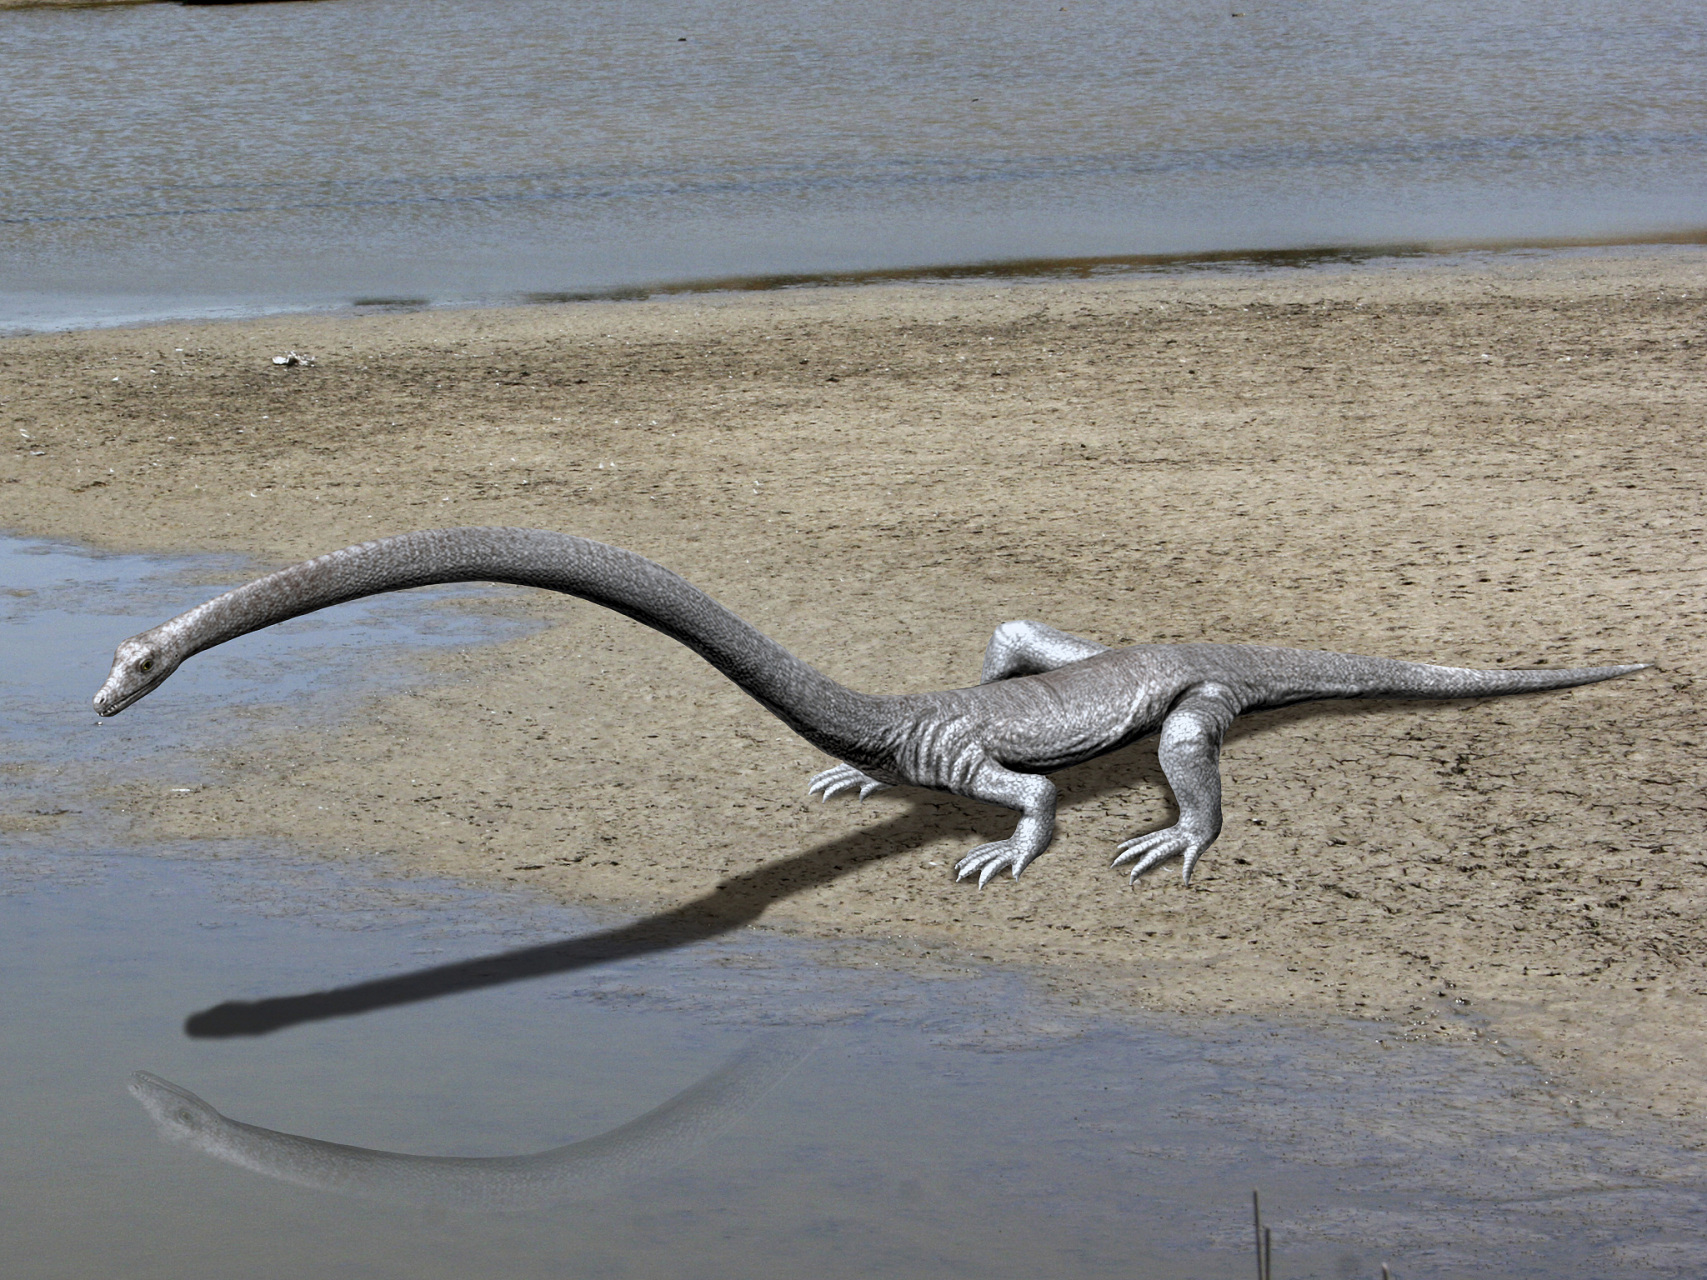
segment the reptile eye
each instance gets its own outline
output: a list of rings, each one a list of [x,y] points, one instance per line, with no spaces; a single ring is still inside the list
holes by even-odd
[[[152,655],[143,659],[139,665],[139,669],[144,673],[150,672],[153,668],[155,661]]]

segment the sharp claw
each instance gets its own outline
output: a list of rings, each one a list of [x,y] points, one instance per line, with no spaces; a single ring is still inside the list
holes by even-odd
[[[1183,881],[1188,886],[1191,882],[1191,877],[1198,861],[1202,854],[1202,850],[1196,850],[1188,849],[1185,853],[1183,863]]]
[[[993,858],[984,868],[979,876],[978,887],[982,890],[988,883],[1001,870],[1002,862],[1001,858]]]

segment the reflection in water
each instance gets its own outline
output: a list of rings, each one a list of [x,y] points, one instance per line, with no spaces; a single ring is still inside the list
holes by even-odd
[[[129,1086],[166,1138],[227,1162],[290,1183],[362,1198],[472,1210],[509,1211],[599,1197],[622,1183],[675,1166],[736,1121],[808,1054],[817,1040],[806,1033],[781,1033],[754,1043],[722,1067],[645,1114],[603,1134],[529,1155],[490,1157],[421,1156],[358,1147],[271,1130],[228,1118],[193,1093],[147,1072],[137,1072]]]

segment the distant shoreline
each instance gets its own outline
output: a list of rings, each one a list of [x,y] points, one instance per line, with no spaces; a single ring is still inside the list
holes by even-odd
[[[63,323],[32,324],[0,318],[0,341],[18,336],[158,324],[256,320],[281,315],[353,316],[380,312],[485,309],[526,306],[638,301],[720,293],[766,293],[792,290],[945,284],[1029,284],[1202,272],[1234,274],[1389,265],[1450,265],[1454,259],[1522,253],[1563,254],[1699,248],[1707,245],[1707,226],[1629,235],[1399,242],[1361,245],[1226,249],[1171,253],[1022,258],[977,262],[813,272],[783,272],[691,278],[469,298],[435,298],[428,296],[358,296],[342,301],[208,305],[175,309],[170,304],[104,321],[89,315],[68,317]],[[146,3],[154,0],[110,0],[115,3]]]

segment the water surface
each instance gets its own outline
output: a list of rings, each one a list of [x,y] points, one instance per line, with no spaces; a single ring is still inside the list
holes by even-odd
[[[466,608],[475,599],[498,605],[513,591],[491,585],[433,588],[372,598],[270,627],[263,637],[243,637],[186,663],[148,717],[96,718],[89,700],[105,678],[117,643],[257,575],[239,556],[161,557],[106,554],[71,544],[0,535],[0,649],[7,667],[0,685],[0,803],[11,809],[11,828],[40,829],[59,824],[30,818],[79,818],[91,823],[96,817],[76,795],[90,777],[195,783],[201,779],[197,750],[240,739],[284,707],[295,724],[329,723],[361,696],[404,688],[425,674],[418,658],[429,651],[516,637],[538,624]]]
[[[1107,0],[835,4],[825,0],[658,0],[640,5],[602,0],[336,0],[327,3],[0,12],[0,329],[379,302],[560,296],[650,284],[1049,260],[1474,239],[1499,241],[1671,234],[1707,227],[1704,30],[1694,4],[1436,0],[1373,4],[1343,0]]]

